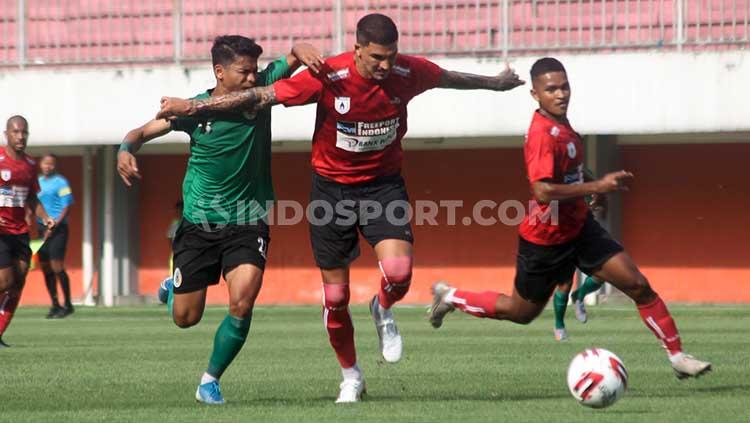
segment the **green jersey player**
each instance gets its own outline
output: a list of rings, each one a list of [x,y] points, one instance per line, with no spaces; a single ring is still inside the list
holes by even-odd
[[[180,118],[171,121],[156,119],[127,133],[118,153],[118,171],[127,187],[141,177],[134,154],[146,142],[174,130],[185,132],[190,136],[190,156],[183,184],[184,213],[173,242],[174,268],[169,298],[170,308],[175,324],[182,328],[192,327],[202,319],[208,285],[217,284],[222,274],[227,283],[229,298],[229,312],[215,334],[213,351],[196,393],[196,400],[210,404],[223,404],[224,400],[219,388],[219,379],[243,346],[248,335],[254,303],[261,287],[269,241],[269,228],[263,220],[267,212],[266,205],[274,199],[270,170],[271,148],[271,116],[269,110],[247,110],[240,112],[226,113],[207,119]],[[297,44],[288,55],[270,63],[263,71],[258,72],[258,61],[263,49],[249,38],[233,35],[217,37],[211,50],[216,86],[194,98],[226,95],[258,86],[266,86],[288,76],[302,63],[317,71],[322,61],[320,53],[308,44]]]

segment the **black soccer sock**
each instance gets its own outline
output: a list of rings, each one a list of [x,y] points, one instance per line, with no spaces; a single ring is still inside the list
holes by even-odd
[[[61,287],[64,295],[65,301],[65,306],[68,307],[72,306],[71,300],[70,287],[69,278],[65,270],[62,271],[56,274],[56,275],[60,282]]]
[[[58,307],[60,306],[57,294],[56,283],[56,278],[54,273],[50,272],[48,273],[44,273],[45,284],[51,299],[53,307]]]

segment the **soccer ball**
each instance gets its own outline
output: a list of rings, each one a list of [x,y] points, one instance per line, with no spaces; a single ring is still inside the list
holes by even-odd
[[[574,357],[569,366],[567,376],[568,387],[571,393],[578,402],[585,406],[595,408],[605,408],[615,403],[626,391],[628,379],[628,374],[622,361],[613,353],[607,350],[599,348],[591,348],[585,350]]]

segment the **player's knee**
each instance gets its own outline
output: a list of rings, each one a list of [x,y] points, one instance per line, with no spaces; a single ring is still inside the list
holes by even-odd
[[[194,313],[188,310],[188,311],[181,312],[175,309],[173,312],[173,320],[176,326],[183,329],[191,327],[195,325],[200,322],[202,315],[201,313]]]
[[[229,312],[232,316],[243,318],[251,314],[253,309],[254,303],[252,300],[246,299],[242,299],[237,301],[230,301]]]
[[[656,294],[651,287],[646,277],[639,272],[634,281],[630,290],[629,295],[637,304],[646,304],[652,302],[656,298]]]
[[[348,307],[350,296],[349,284],[324,284],[324,308],[331,310],[336,310]]]
[[[408,287],[411,281],[413,260],[411,256],[402,256],[398,257],[392,257],[386,258],[380,261],[381,272],[388,283],[394,285],[399,285]]]
[[[531,323],[535,318],[536,316],[528,314],[520,313],[522,314],[517,314],[513,316],[511,320],[515,323],[523,325],[527,325]]]

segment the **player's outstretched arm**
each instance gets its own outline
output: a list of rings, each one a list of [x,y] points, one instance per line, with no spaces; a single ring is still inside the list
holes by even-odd
[[[272,106],[278,104],[273,86],[264,86],[236,92],[220,96],[201,99],[191,99],[189,100],[171,97],[163,97],[161,100],[161,107],[156,119],[168,119],[187,116],[206,115],[216,112],[229,111],[237,111],[256,110]]]
[[[153,139],[164,135],[171,131],[171,126],[170,122],[164,119],[155,119],[138,128],[133,129],[127,133],[120,146],[117,157],[117,170],[126,186],[131,187],[133,179],[141,179],[134,154],[138,151],[143,144]]]
[[[324,59],[320,51],[312,45],[307,43],[297,43],[292,48],[290,52],[286,57],[287,64],[292,70],[296,70],[301,65],[305,65],[315,74],[319,73],[323,64]]]
[[[525,81],[521,80],[512,68],[506,67],[506,69],[498,75],[494,76],[485,76],[468,73],[453,71],[443,70],[438,88],[464,89],[483,89],[497,91],[507,91],[525,84]]]
[[[622,170],[621,171],[609,173],[600,179],[590,182],[586,182],[578,184],[555,184],[544,180],[533,182],[532,187],[535,198],[541,203],[545,204],[554,201],[560,201],[597,194],[604,194],[616,191],[627,191],[634,177],[632,173]]]

